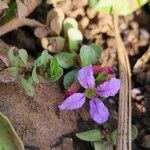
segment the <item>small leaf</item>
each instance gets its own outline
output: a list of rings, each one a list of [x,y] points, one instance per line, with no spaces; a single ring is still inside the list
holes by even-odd
[[[92,43],[88,46],[92,47],[95,52],[96,56],[96,61],[95,59],[96,62],[99,61],[99,60],[101,56],[101,47],[95,44],[96,43]]]
[[[49,63],[50,59],[52,56],[49,55],[47,50],[44,50],[41,54],[41,61],[45,68],[46,68],[48,63]]]
[[[97,62],[96,59],[96,54],[94,50],[92,50],[94,49],[89,46],[84,45],[84,46],[81,47],[80,52],[81,63],[82,67],[86,66],[90,64],[95,64]]]
[[[7,70],[11,75],[16,76],[17,76],[18,72],[18,68],[16,67],[10,67],[4,70]]]
[[[73,54],[63,52],[61,53],[60,53],[56,55],[55,56],[55,57],[57,60],[59,64],[62,68],[69,68],[75,65],[75,60],[76,56],[77,55]]]
[[[24,146],[21,140],[18,136],[10,122],[7,117],[5,117],[1,112],[0,115],[0,149],[3,150],[24,150]]]
[[[67,33],[68,29],[70,28],[74,28],[78,29],[78,25],[77,21],[73,18],[68,17],[68,18],[65,19],[63,23],[64,32]]]
[[[8,53],[8,57],[10,61],[11,64],[14,64],[15,57],[14,52],[14,47],[13,47],[9,49]]]
[[[99,73],[98,76],[97,75],[95,82],[96,80],[97,85],[101,83],[106,77],[106,74],[102,72],[103,73]]]
[[[11,19],[15,17],[16,12],[17,8],[16,0],[11,0],[13,1],[10,1],[9,5],[9,9],[7,9],[6,13],[2,19],[3,22],[7,22],[11,20]]]
[[[36,69],[37,69],[35,65],[32,71],[32,78],[34,82],[39,83],[39,81]]]
[[[71,84],[75,81],[77,74],[77,70],[73,70],[69,72],[64,76],[63,83],[65,89],[66,89],[71,86]]]
[[[138,130],[136,126],[134,125],[132,125],[132,141],[133,141],[137,138],[138,132]]]
[[[28,55],[27,51],[23,49],[19,49],[18,54],[19,52],[19,57],[20,57],[24,64],[26,64],[28,59]]]
[[[34,92],[34,88],[32,84],[33,82],[32,77],[28,77],[30,78],[25,79],[27,78],[22,78],[21,81],[22,86],[29,96],[33,96]]]
[[[49,82],[53,82],[58,80],[63,74],[63,69],[60,67],[59,67],[57,72],[58,73],[54,75],[47,78]]]
[[[114,146],[115,145],[117,144],[117,130],[114,130],[111,135],[111,139]],[[138,130],[137,130],[136,126],[132,125],[132,140],[133,142],[136,138],[138,134]]]
[[[84,132],[80,133],[76,133],[76,135],[79,139],[87,141],[92,141],[90,142],[97,141],[101,140],[102,136],[99,130],[97,129],[93,129],[95,130],[91,130]]]
[[[102,140],[100,141],[94,142],[94,150],[113,150],[113,145],[112,145],[106,141]]]
[[[79,49],[79,45],[82,43],[83,39],[82,33],[80,32],[81,31],[75,28],[71,28],[69,29],[68,30],[68,35],[69,43],[69,47],[70,51],[78,51]]]
[[[57,59],[53,57],[50,62],[50,66],[48,70],[48,75],[47,73],[48,77],[47,78],[49,82],[53,82],[59,79],[63,74],[63,69],[60,67],[59,66]]]

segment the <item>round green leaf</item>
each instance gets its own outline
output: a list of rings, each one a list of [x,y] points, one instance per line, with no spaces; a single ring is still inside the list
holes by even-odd
[[[132,125],[132,141],[133,141],[137,138],[138,132],[138,130],[136,126],[134,125]]]
[[[28,59],[28,55],[27,51],[23,49],[19,49],[18,54],[19,52],[19,57],[20,57],[24,64],[26,64]]]
[[[97,60],[98,62],[101,56],[101,47],[95,44],[96,43],[92,43],[88,46],[92,47],[95,52],[96,56],[96,60],[97,58],[96,62]]]
[[[84,45],[84,46],[81,47],[80,52],[81,63],[82,67],[90,64],[95,64],[97,61],[97,59],[95,51],[93,50],[94,49],[89,46]]]
[[[70,28],[69,30],[68,28],[68,33],[69,47],[70,51],[78,51],[79,49],[79,45],[82,43],[83,39],[82,33],[80,32],[81,31],[75,28]]]
[[[55,57],[57,60],[59,64],[62,68],[69,68],[75,65],[75,60],[76,56],[77,55],[73,54],[62,52],[63,53],[56,54]]]
[[[79,139],[87,141],[92,141],[90,142],[97,141],[101,140],[102,136],[99,130],[97,129],[93,129],[95,130],[91,130],[84,132],[80,133],[76,133],[76,135]]]
[[[75,81],[77,73],[77,70],[73,70],[69,72],[64,76],[63,83],[65,89],[66,89]]]

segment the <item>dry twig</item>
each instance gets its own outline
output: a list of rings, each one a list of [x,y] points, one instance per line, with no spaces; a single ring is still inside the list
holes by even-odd
[[[131,73],[130,66],[127,54],[124,45],[120,36],[118,25],[118,18],[117,14],[114,14],[114,18],[115,36],[116,40],[117,48],[119,63],[119,67],[121,82],[121,87],[119,97],[119,103],[118,128],[117,149],[118,150],[131,150],[131,92]]]

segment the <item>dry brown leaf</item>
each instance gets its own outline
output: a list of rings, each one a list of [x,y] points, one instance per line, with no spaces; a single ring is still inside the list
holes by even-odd
[[[64,13],[61,9],[57,8],[58,9],[54,9],[49,12],[47,16],[47,21],[46,25],[57,35],[59,35],[62,29],[62,25],[64,18]]]
[[[1,65],[6,65],[4,66],[9,67],[9,62],[8,58],[0,54],[0,60],[4,63]]]

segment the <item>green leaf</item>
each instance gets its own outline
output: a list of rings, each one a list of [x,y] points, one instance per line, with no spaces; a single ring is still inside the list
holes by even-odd
[[[95,130],[91,130],[84,132],[80,133],[76,133],[76,135],[79,139],[87,141],[92,141],[90,142],[97,141],[101,140],[102,136],[99,130],[97,129],[93,129]]]
[[[63,23],[64,32],[67,33],[68,29],[70,28],[74,28],[78,29],[78,25],[77,21],[73,18],[68,17],[68,18],[65,19]]]
[[[63,74],[63,69],[60,67],[59,66],[57,59],[53,57],[50,62],[50,65],[48,69],[48,75],[47,73],[48,77],[47,78],[49,82],[53,82],[59,79]]]
[[[138,130],[137,130],[136,126],[132,125],[132,140],[133,142],[136,138],[138,134]],[[111,135],[111,139],[113,144],[116,145],[117,143],[117,130],[114,130]]]
[[[101,74],[100,72],[96,78],[96,80],[95,80],[97,84],[100,84],[102,80],[103,81],[106,77],[106,74],[102,72]]]
[[[6,69],[4,70],[6,70],[13,76],[17,76],[18,72],[18,68],[16,67],[10,67]]]
[[[137,138],[138,134],[138,130],[136,126],[134,125],[132,125],[132,141],[133,141]]]
[[[97,59],[95,51],[93,50],[94,49],[89,46],[84,45],[84,46],[81,47],[80,52],[81,63],[82,67],[90,64],[95,64],[97,61]]]
[[[18,136],[10,122],[6,116],[4,116],[1,112],[0,114],[0,150],[24,150],[24,146],[21,140]]]
[[[10,61],[11,65],[11,66],[15,67],[19,67],[23,65],[21,60],[19,56],[17,54],[17,57],[14,53],[14,49],[16,48],[13,47],[9,49],[8,53],[8,57]]]
[[[41,61],[45,68],[46,68],[49,62],[52,57],[53,56],[49,55],[47,50],[44,50],[41,54]]]
[[[3,22],[7,22],[14,18],[16,14],[17,7],[16,0],[12,0],[12,2],[11,0],[8,6],[9,6],[9,7],[6,12],[6,13],[2,19]]]
[[[112,145],[106,141],[102,140],[95,142],[94,143],[94,150],[113,150],[113,145]]]
[[[116,2],[113,0],[105,1],[107,0],[90,0],[90,4],[93,9],[100,12],[112,14],[115,12],[120,15],[128,15],[135,11],[136,10],[141,7],[149,1],[147,0],[133,0],[135,1],[124,0],[120,1],[122,0]]]
[[[75,28],[70,28],[69,30],[68,28],[68,33],[69,47],[70,51],[78,51],[79,49],[79,45],[82,43],[83,39],[82,33],[80,32],[81,31]]]
[[[28,55],[27,51],[23,49],[19,49],[18,54],[19,52],[19,57],[20,57],[24,64],[26,64],[28,59]]]
[[[77,70],[73,70],[69,72],[64,76],[63,83],[65,89],[66,89],[75,81],[77,74]]]
[[[101,56],[101,50],[102,50],[100,46],[99,46],[94,43],[92,43],[88,46],[92,47],[95,52],[96,56],[96,61],[95,59],[96,62],[99,61],[99,60]]]
[[[49,82],[53,82],[58,80],[63,74],[63,70],[60,66],[57,71],[57,74],[56,74],[52,76],[48,76],[48,78],[47,78]]]
[[[21,81],[22,86],[26,92],[29,96],[33,96],[34,94],[34,88],[32,84],[33,82],[32,77],[28,77],[30,78],[25,79],[27,78],[22,78]]]
[[[32,71],[32,78],[34,82],[39,83],[39,81],[36,69],[38,68],[35,66],[34,67]]]
[[[59,64],[62,68],[69,68],[75,65],[76,61],[75,63],[76,56],[77,55],[73,54],[62,52],[63,53],[56,54],[55,57],[57,60]]]

